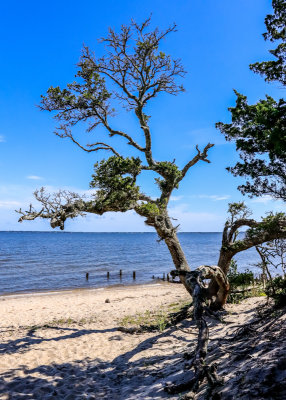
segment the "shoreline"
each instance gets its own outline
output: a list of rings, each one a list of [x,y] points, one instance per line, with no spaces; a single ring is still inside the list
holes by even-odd
[[[163,280],[158,278],[151,281],[144,283],[135,283],[115,284],[106,286],[96,287],[79,287],[75,288],[71,287],[70,288],[54,289],[43,289],[27,291],[25,290],[21,291],[13,292],[0,293],[0,302],[4,298],[16,298],[21,297],[40,296],[57,295],[70,293],[87,292],[92,292],[114,290],[124,290],[130,288],[135,288],[155,286],[159,286],[168,284],[172,284],[172,282],[163,281]]]
[[[80,289],[69,291],[60,291],[29,293],[17,295],[0,296],[0,312],[4,317],[1,321],[0,333],[5,332],[5,329],[11,328],[15,329],[37,325],[41,326],[53,324],[59,321],[60,326],[67,321],[72,321],[76,324],[84,320],[85,323],[96,325],[98,328],[102,326],[116,327],[119,319],[128,316],[143,313],[147,310],[152,312],[159,308],[182,299],[187,300],[191,300],[190,296],[182,285],[173,285],[167,282],[139,285],[135,285],[94,289]]]

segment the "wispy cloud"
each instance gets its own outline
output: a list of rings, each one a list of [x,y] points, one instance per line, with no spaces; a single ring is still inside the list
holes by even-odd
[[[275,200],[272,196],[268,195],[263,195],[263,196],[256,198],[252,199],[251,202],[254,203],[261,203],[265,204]]]
[[[0,135],[0,144],[2,142],[6,142],[5,137],[2,135]]]
[[[39,176],[35,175],[30,175],[26,177],[27,179],[34,180],[42,180],[43,178]]]
[[[170,201],[178,201],[182,199],[184,197],[182,196],[171,196],[170,199]]]
[[[221,231],[224,223],[224,216],[216,213],[204,212],[190,212],[188,204],[183,204],[170,207],[170,216],[177,220],[172,223],[177,224],[177,222],[180,226],[179,231],[192,231],[196,232],[209,231]]]
[[[230,198],[230,195],[198,195],[198,198],[204,198],[209,199],[213,201],[219,201],[226,200]]]
[[[192,143],[193,144],[188,144],[183,146],[189,148],[194,148],[194,145],[197,144],[201,147],[201,146],[205,146],[208,142],[213,143],[216,145],[228,145],[231,143],[226,141],[224,137],[218,130],[213,127],[207,127],[199,129],[195,129],[186,133],[186,134],[190,139]]]
[[[251,199],[250,201],[249,199],[249,203],[255,203],[257,208],[258,207],[264,206],[268,208],[271,207],[272,211],[277,212],[275,211],[279,212],[281,211],[286,212],[286,208],[285,203],[282,199],[278,199],[274,198],[270,195],[263,195],[263,196]]]
[[[0,201],[0,208],[7,208],[16,207],[20,206],[20,202],[16,201]]]

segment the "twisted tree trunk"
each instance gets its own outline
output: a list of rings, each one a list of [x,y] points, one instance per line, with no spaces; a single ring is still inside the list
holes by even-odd
[[[145,222],[149,225],[155,228],[160,240],[164,240],[167,246],[172,258],[175,267],[178,272],[190,272],[190,268],[181,245],[177,236],[176,229],[172,224],[171,220],[166,211],[160,215],[156,216],[152,218],[149,217]],[[180,274],[180,279],[189,293],[192,295],[191,287],[185,283],[185,274]]]

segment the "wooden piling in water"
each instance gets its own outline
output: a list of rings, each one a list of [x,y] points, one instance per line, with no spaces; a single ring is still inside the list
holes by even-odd
[[[107,279],[111,278],[110,277],[110,274],[108,270],[107,275]]]
[[[87,271],[86,276],[86,280],[90,279],[89,278],[89,273]]]
[[[136,278],[136,271],[133,271],[133,280],[137,279]]]
[[[122,270],[120,268],[119,275],[121,278],[122,276]]]

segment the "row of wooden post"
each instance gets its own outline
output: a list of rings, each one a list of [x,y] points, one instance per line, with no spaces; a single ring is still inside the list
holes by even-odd
[[[132,276],[133,276],[133,280],[136,280],[136,271],[133,271]],[[120,279],[122,278],[123,272],[120,268],[119,273]],[[166,279],[166,275],[164,272],[163,275],[162,280],[165,281]],[[87,271],[86,276],[86,280],[89,280],[89,274]],[[110,277],[110,273],[108,270],[107,275],[107,279],[111,278]],[[167,279],[168,283],[170,281],[170,277],[168,273],[167,275]],[[153,274],[152,279],[155,279],[155,277]]]
[[[165,281],[166,279],[166,275],[164,272],[163,275],[162,280]],[[167,274],[167,279],[168,283],[170,280],[170,276],[171,275]],[[155,279],[155,277],[153,274],[152,279]]]
[[[132,276],[133,276],[133,280],[136,280],[136,271],[133,271]],[[122,278],[123,272],[120,268],[119,274],[120,278]],[[86,276],[86,280],[89,280],[89,274],[87,271]],[[111,278],[110,277],[110,273],[108,270],[107,275],[107,279]]]

